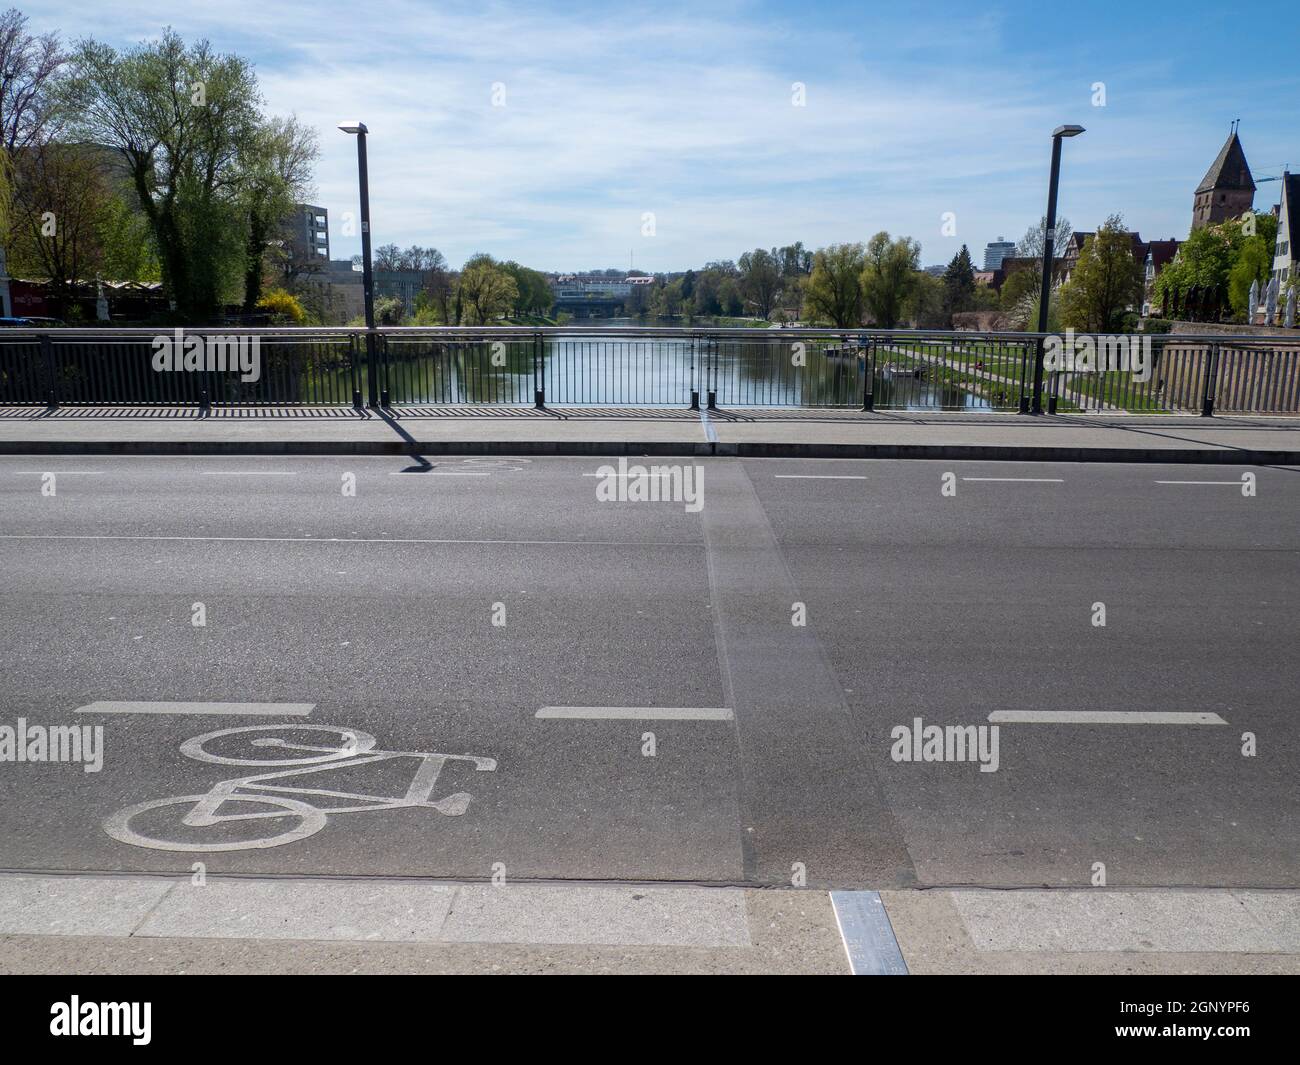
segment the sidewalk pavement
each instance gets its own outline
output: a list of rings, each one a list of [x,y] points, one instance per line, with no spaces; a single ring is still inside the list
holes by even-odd
[[[0,874],[0,973],[485,973],[800,973],[886,975],[941,973],[1300,973],[1300,892],[1220,889],[930,890],[833,892],[688,885],[517,883],[502,885],[388,878],[210,877],[197,885],[188,875]]]
[[[189,409],[151,408],[0,408],[0,454],[375,454],[640,455],[1194,463],[1300,465],[1300,418],[1256,416],[1185,417],[1132,415],[1027,415],[819,410],[745,409],[696,412],[680,408],[399,408],[391,412],[304,408],[218,410],[206,418]]]

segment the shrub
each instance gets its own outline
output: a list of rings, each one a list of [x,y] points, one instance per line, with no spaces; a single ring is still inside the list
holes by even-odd
[[[267,313],[274,324],[302,324],[306,318],[306,312],[297,298],[283,289],[274,288],[267,291],[255,305],[257,309]]]

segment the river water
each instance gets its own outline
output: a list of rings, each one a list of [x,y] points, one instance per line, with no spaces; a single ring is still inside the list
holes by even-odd
[[[838,356],[834,340],[801,340],[779,330],[755,329],[737,337],[652,337],[628,335],[629,328],[680,325],[679,321],[596,319],[570,323],[566,335],[544,337],[539,374],[535,373],[532,340],[511,341],[493,356],[487,343],[443,344],[436,355],[428,349],[391,343],[389,385],[396,403],[531,403],[538,383],[543,389],[550,405],[687,406],[696,392],[702,404],[713,391],[720,407],[861,407],[866,386],[864,365],[855,355]],[[982,395],[878,365],[871,391],[876,408],[897,410],[988,409],[989,401]]]

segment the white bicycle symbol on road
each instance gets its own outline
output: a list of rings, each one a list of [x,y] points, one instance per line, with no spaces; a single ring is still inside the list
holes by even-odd
[[[477,771],[494,771],[498,765],[493,758],[423,752],[375,750],[376,738],[366,733],[332,726],[271,724],[219,730],[189,739],[180,746],[181,753],[199,761],[235,766],[278,767],[274,770],[219,781],[205,794],[149,800],[123,809],[105,819],[103,828],[110,837],[133,846],[179,851],[220,851],[275,847],[295,842],[324,829],[330,814],[417,807],[433,809],[449,817],[464,814],[472,798],[467,792],[457,792],[435,801],[430,797],[443,766],[452,761],[470,762]],[[132,828],[132,821],[142,814],[172,806],[191,807],[180,819],[180,825],[199,829],[239,822],[293,818],[297,822],[283,832],[272,823],[272,835],[247,840],[192,843],[157,838]],[[419,760],[405,795],[387,796],[270,783],[401,758]],[[296,754],[280,758],[232,757],[209,749],[222,737],[254,735],[251,746]],[[263,734],[299,731],[330,734],[339,741],[331,746],[299,742]],[[321,797],[355,803],[323,808],[289,795]],[[275,809],[255,812],[221,812],[222,805],[261,804]]]

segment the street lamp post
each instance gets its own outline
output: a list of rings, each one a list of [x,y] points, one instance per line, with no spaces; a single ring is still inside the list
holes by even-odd
[[[1073,137],[1086,131],[1080,125],[1062,125],[1052,132],[1053,141],[1047,211],[1045,222],[1041,285],[1037,333],[1042,334],[1047,331],[1054,250],[1054,240],[1062,138]],[[1042,390],[1044,366],[1044,344],[1041,335],[1037,341],[1033,382],[1032,414],[1042,414]]]
[[[380,405],[376,360],[372,262],[366,141],[368,130],[363,122],[351,121],[338,124],[340,131],[357,136],[363,268],[363,293],[366,334],[368,401],[370,407],[378,409]]]

